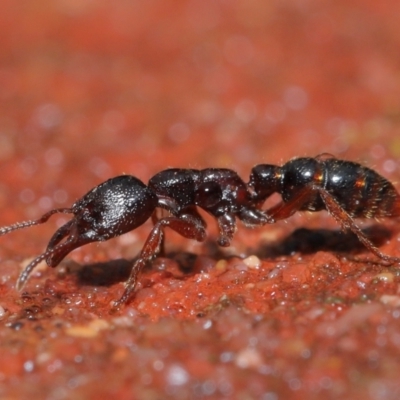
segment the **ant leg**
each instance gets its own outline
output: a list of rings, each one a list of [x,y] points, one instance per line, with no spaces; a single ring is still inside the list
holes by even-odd
[[[162,213],[164,209],[165,210],[174,216],[179,216],[180,209],[178,203],[173,199],[167,196],[158,195],[158,207],[160,207]],[[158,254],[162,255],[166,255],[165,248],[165,238],[163,234],[160,242]],[[161,217],[158,216],[156,211],[154,211],[151,217],[154,226],[159,220],[165,218],[161,213]]]
[[[272,223],[276,221],[274,221],[266,214],[262,211],[258,209],[253,208],[249,208],[243,207],[238,216],[241,221],[246,225],[244,226],[251,227],[262,226],[268,223]]]
[[[224,214],[217,218],[219,229],[219,233],[220,235],[216,242],[222,247],[228,247],[230,244],[236,231],[236,220],[234,214]],[[255,226],[265,225],[267,223],[271,223],[275,222],[270,216],[262,211],[256,209],[248,208],[243,208],[239,214],[239,219],[246,225],[250,227]]]
[[[236,231],[236,220],[234,214],[225,214],[217,218],[219,229],[220,236],[217,240],[218,245],[222,247],[226,247],[230,246],[230,244]]]
[[[165,237],[166,236],[162,235],[159,246],[159,249],[158,254],[162,256],[163,256],[166,254],[165,249]],[[151,219],[154,227],[157,224],[160,219],[159,218],[157,215],[156,211],[154,211],[151,217]]]
[[[152,217],[151,215],[151,219],[153,223],[153,225],[157,225],[156,224],[159,220],[158,216],[157,216],[156,212],[153,212]]]
[[[0,228],[0,236],[4,235],[12,231],[23,228],[44,223],[54,214],[57,213],[72,213],[74,212],[72,208],[60,208],[58,209],[54,209],[48,212],[43,215],[39,219],[19,222],[12,225],[7,226]]]
[[[297,195],[287,202],[281,202],[276,205],[265,211],[265,213],[269,220],[268,223],[273,223],[279,220],[288,218],[301,209],[301,208],[310,198],[314,194],[316,190],[313,186],[306,186],[297,193]]]
[[[333,217],[342,227],[344,230],[348,229],[352,231],[357,237],[364,246],[372,253],[379,258],[386,262],[393,263],[400,263],[400,258],[396,257],[392,257],[382,252],[367,238],[358,225],[357,226],[353,219],[340,205],[326,190],[319,189],[319,193],[325,204],[328,211]]]
[[[127,302],[136,285],[139,274],[147,262],[151,260],[157,253],[163,237],[163,232],[165,227],[169,227],[183,236],[183,237],[199,241],[203,241],[206,236],[205,224],[202,219],[199,219],[190,214],[184,214],[178,217],[167,217],[157,221],[150,233],[142,249],[138,259],[134,263],[129,277],[125,285],[125,290],[120,299],[114,302],[113,307],[118,307],[122,304]]]

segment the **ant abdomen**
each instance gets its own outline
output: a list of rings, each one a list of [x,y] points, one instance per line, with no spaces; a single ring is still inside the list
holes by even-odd
[[[256,200],[261,203],[273,193],[276,192],[280,194],[284,203],[294,203],[293,212],[302,210],[311,211],[318,211],[327,209],[326,202],[323,198],[322,192],[330,195],[351,217],[360,218],[394,217],[400,215],[400,196],[393,185],[386,179],[373,170],[354,162],[325,157],[307,157],[294,159],[279,167],[272,165],[262,164],[253,168],[249,184],[254,190]]]
[[[282,180],[282,197],[285,202],[290,202],[305,186],[317,187],[329,193],[336,201],[352,218],[373,218],[399,216],[400,197],[395,188],[389,181],[371,169],[354,162],[330,158],[322,160],[315,158],[299,158],[288,162],[281,168]],[[298,210],[319,211],[327,208],[319,192],[315,191]]]
[[[352,217],[367,218],[394,217],[400,215],[400,197],[394,186],[386,179],[373,170],[354,162],[334,159],[328,159],[323,162],[325,173],[325,188]]]
[[[280,167],[266,164],[258,165],[252,169],[249,186],[254,192],[254,200],[259,207],[270,196],[276,192],[281,195],[282,201],[278,204],[265,211],[271,222],[275,222],[289,217],[298,211],[314,211],[327,210],[334,219],[339,222],[344,230],[350,229],[367,248],[383,261],[400,263],[400,258],[387,256],[374,246],[355,222],[353,218],[366,218],[395,217],[400,216],[400,195],[389,181],[371,169],[354,162],[337,159],[327,154],[323,154],[314,158],[307,157],[293,159]]]

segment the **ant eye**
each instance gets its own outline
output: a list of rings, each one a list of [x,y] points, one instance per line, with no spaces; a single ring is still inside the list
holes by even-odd
[[[197,205],[206,209],[212,207],[216,205],[221,201],[222,197],[222,191],[220,185],[215,182],[207,182],[200,185],[196,192],[196,203]]]

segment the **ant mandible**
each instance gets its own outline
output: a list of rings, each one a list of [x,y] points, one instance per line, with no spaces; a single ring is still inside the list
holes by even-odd
[[[91,190],[69,208],[52,209],[37,220],[20,222],[0,229],[0,236],[19,229],[44,223],[55,213],[72,213],[74,217],[58,229],[49,241],[46,251],[34,259],[20,274],[16,286],[18,290],[22,289],[35,266],[44,258],[49,266],[56,267],[71,251],[88,243],[105,241],[121,235],[138,227],[151,217],[154,225],[138,257],[134,263],[121,298],[114,303],[115,308],[127,302],[136,285],[139,274],[147,262],[157,254],[162,244],[164,227],[169,227],[186,238],[202,241],[206,238],[206,223],[198,212],[197,206],[216,218],[219,229],[218,245],[229,246],[236,230],[236,217],[249,227],[261,226],[284,219],[301,210],[316,211],[325,209],[341,224],[342,228],[352,230],[363,244],[375,255],[386,262],[400,263],[400,258],[388,256],[375,247],[355,223],[353,218],[395,217],[400,215],[400,196],[391,183],[374,171],[354,162],[339,160],[329,155],[324,154],[313,158],[296,158],[281,166],[263,164],[253,167],[248,185],[231,169],[211,168],[201,170],[187,169],[169,169],[162,171],[151,178],[147,186],[134,176],[124,175],[109,179]],[[282,202],[266,211],[261,209],[265,200],[276,191],[282,195]],[[157,207],[169,211],[169,216],[158,219],[156,213]]]

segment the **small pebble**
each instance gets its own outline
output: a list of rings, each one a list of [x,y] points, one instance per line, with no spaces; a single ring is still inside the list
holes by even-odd
[[[400,305],[400,296],[395,295],[391,295],[385,294],[380,297],[380,300],[383,304],[395,307],[399,307]]]
[[[261,265],[261,261],[260,260],[257,256],[253,255],[251,255],[243,260],[243,262],[248,268],[259,269]]]
[[[377,279],[384,282],[390,283],[394,281],[394,277],[393,273],[387,272],[383,272],[385,273],[382,273],[375,275],[374,279]]]
[[[252,348],[245,348],[237,353],[235,361],[236,365],[241,368],[257,368],[261,366],[262,364],[262,358],[260,354],[256,349]]]
[[[97,319],[92,321],[87,325],[75,325],[70,327],[66,330],[66,334],[70,336],[77,337],[92,338],[97,336],[100,331],[108,328],[110,324],[106,321],[101,319]]]
[[[6,311],[5,311],[4,307],[0,306],[0,319],[1,319],[6,315]]]

